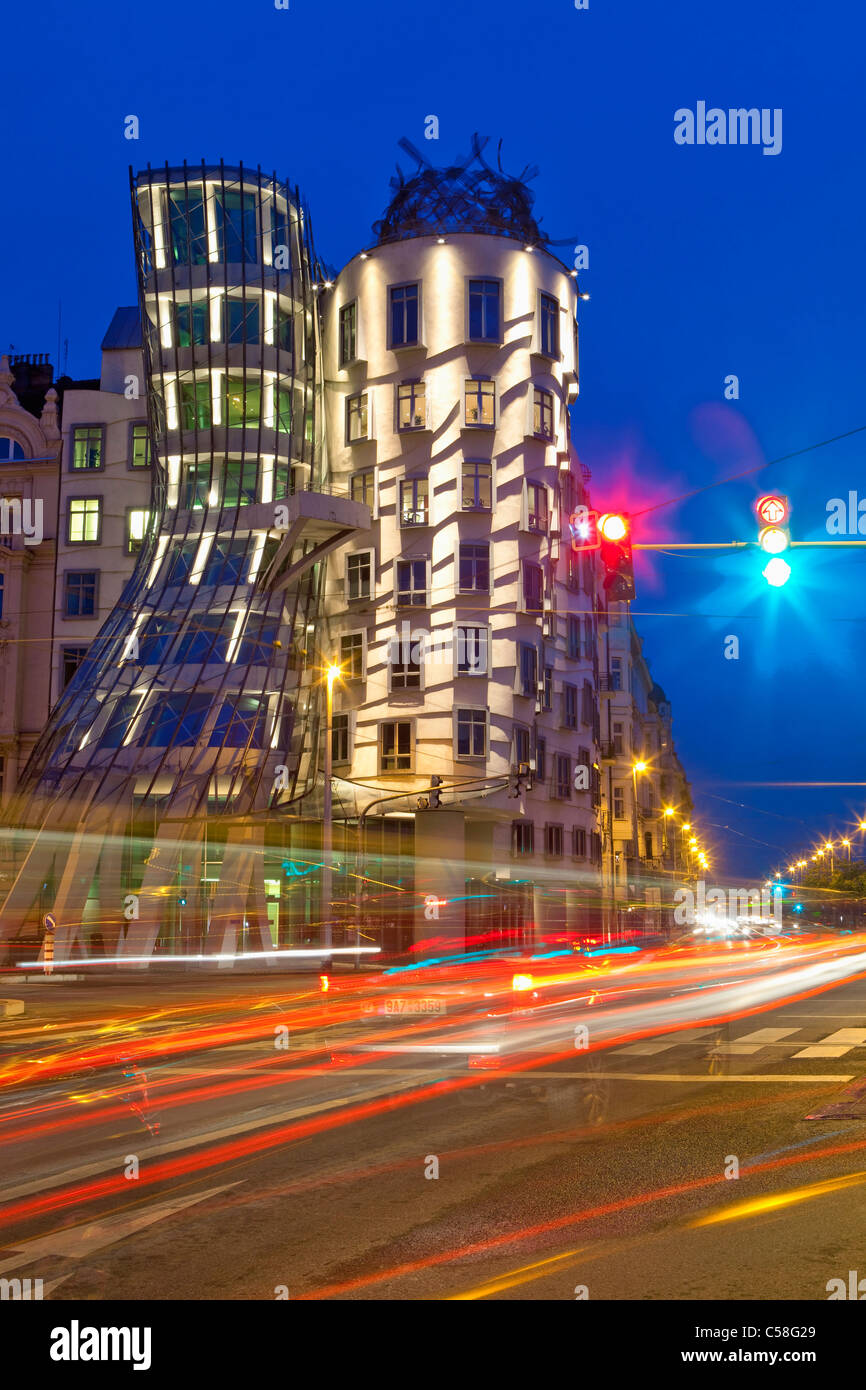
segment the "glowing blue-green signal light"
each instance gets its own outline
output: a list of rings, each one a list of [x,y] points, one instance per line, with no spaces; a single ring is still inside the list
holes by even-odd
[[[767,563],[762,572],[769,585],[773,587],[782,587],[788,580],[791,573],[791,566],[779,556],[776,556]]]

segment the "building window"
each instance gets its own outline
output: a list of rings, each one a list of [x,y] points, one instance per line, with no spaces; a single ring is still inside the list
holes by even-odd
[[[540,350],[543,355],[553,358],[558,358],[560,354],[559,337],[559,329],[560,307],[558,300],[548,294],[542,293],[540,297]]]
[[[543,784],[546,779],[546,739],[540,736],[536,736],[536,777],[539,783]]]
[[[543,673],[541,697],[541,704],[542,710],[547,711],[552,710],[553,680],[553,666],[545,665],[543,669]]]
[[[495,383],[492,379],[482,378],[466,379],[465,386],[465,420],[467,427],[492,428],[495,424]]]
[[[623,678],[623,672],[622,657],[615,656],[611,658],[610,664],[611,668],[610,673],[610,689],[613,691],[620,691],[624,689]]]
[[[341,308],[339,315],[339,366],[343,367],[350,363],[355,361],[357,354],[357,302],[353,301]]]
[[[489,543],[461,542],[459,547],[458,568],[458,592],[480,592],[489,593],[490,582]]]
[[[257,379],[251,376],[248,382],[244,377],[235,377],[223,376],[222,413],[223,424],[230,428],[241,428],[251,424],[258,424],[261,418],[261,384]]]
[[[359,502],[373,508],[375,497],[375,470],[369,469],[352,474],[350,481],[350,496],[351,500]]]
[[[233,507],[257,502],[257,478],[258,466],[256,460],[246,460],[228,459],[225,465],[223,507]]]
[[[501,315],[500,308],[501,286],[497,280],[469,280],[468,295],[468,317],[469,339],[473,341],[501,342]]]
[[[184,191],[174,190],[169,194],[169,207],[172,253],[175,264],[206,264],[208,259],[208,244],[203,195],[201,185],[189,185]]]
[[[547,489],[544,484],[527,483],[527,529],[538,534],[546,534],[548,529],[548,500]]]
[[[616,820],[625,820],[625,803],[624,790],[623,786],[615,786],[613,790],[613,818]]]
[[[411,381],[398,384],[397,391],[397,427],[399,431],[422,429],[426,427],[426,389],[424,381]]]
[[[126,521],[126,554],[131,555],[137,554],[141,550],[146,533],[150,513],[148,509],[135,508],[127,510]]]
[[[130,433],[130,448],[129,452],[130,466],[134,468],[143,468],[149,466],[151,460],[148,427],[146,423],[136,423],[131,426]]]
[[[245,562],[251,553],[251,544],[254,540],[240,537],[230,540],[226,538],[217,540],[210,548],[201,578],[201,582],[204,587],[227,585],[235,586],[241,583]]]
[[[350,713],[337,713],[332,716],[332,759],[334,763],[349,763],[351,759],[351,741],[350,737],[351,731],[351,718]]]
[[[406,638],[402,640],[394,638],[389,643],[389,687],[391,691],[420,689],[422,684],[422,645],[420,641],[413,641]]]
[[[200,461],[186,466],[184,473],[183,492],[183,508],[189,510],[206,508],[209,504],[209,497],[211,485],[211,466],[209,462]]]
[[[157,665],[164,659],[176,636],[179,629],[179,620],[162,614],[155,614],[148,618],[143,628],[139,651],[139,658],[143,666]]]
[[[364,653],[365,645],[363,632],[341,634],[340,643],[340,661],[343,679],[347,681],[364,679]]]
[[[276,313],[276,327],[275,334],[276,346],[283,352],[294,355],[294,320],[293,315],[282,308],[278,302]]]
[[[427,559],[421,559],[405,559],[396,561],[396,601],[399,606],[425,607],[427,603]]]
[[[487,756],[487,727],[488,713],[486,709],[466,708],[458,708],[455,712],[455,752],[457,757],[483,758]]]
[[[66,617],[92,617],[96,615],[97,608],[96,604],[98,575],[97,571],[66,571],[64,578],[64,613]]]
[[[194,615],[189,621],[178,645],[176,656],[178,663],[206,664],[220,664],[226,661],[231,625],[224,613],[205,613]]]
[[[529,613],[539,613],[543,611],[543,594],[544,588],[542,567],[532,562],[523,561],[523,588],[524,610]]]
[[[572,793],[571,760],[567,755],[557,754],[554,759],[554,795],[556,799],[565,800],[570,800]]]
[[[562,857],[563,853],[563,826],[560,824],[547,824],[545,827],[545,855],[549,857]]]
[[[578,728],[578,691],[576,686],[572,684],[565,684],[563,688],[563,723],[566,728],[573,729]]]
[[[487,676],[489,668],[489,632],[486,626],[460,624],[455,628],[456,649],[455,658],[455,670],[457,675]]]
[[[581,556],[572,549],[567,550],[566,567],[566,587],[573,592],[578,592],[580,588],[580,568]]]
[[[428,480],[425,476],[401,480],[399,485],[400,495],[400,523],[401,527],[426,526],[429,520],[428,503]]]
[[[209,305],[207,299],[194,302],[178,302],[175,306],[175,338],[177,347],[182,348],[207,344],[209,340]]]
[[[518,686],[519,693],[524,696],[535,698],[538,684],[538,651],[535,645],[526,643],[519,643]]]
[[[614,721],[612,725],[612,733],[613,749],[615,756],[622,757],[625,755],[624,734],[624,726],[622,721]]]
[[[88,650],[87,646],[63,646],[62,651],[62,689],[66,687],[86,657]]]
[[[584,617],[584,655],[586,659],[592,659],[595,647],[595,636],[592,617],[588,615]]]
[[[260,330],[260,321],[259,302],[255,299],[246,299],[230,296],[224,300],[224,341],[230,345],[259,342]]]
[[[585,829],[581,827],[573,827],[572,834],[572,851],[573,857],[582,859],[586,858],[587,848],[587,834]]]
[[[69,544],[94,544],[99,543],[101,536],[102,498],[92,497],[88,498],[70,498],[68,505],[68,524],[67,539]]]
[[[385,721],[380,727],[380,773],[412,771],[412,722],[407,720]]]
[[[367,393],[365,392],[348,398],[346,404],[346,442],[350,443],[368,439],[368,400]]]
[[[210,747],[261,749],[264,745],[267,705],[267,700],[260,695],[248,696],[232,695],[221,704],[208,741]]]
[[[462,488],[462,510],[490,511],[492,507],[492,464],[486,461],[464,460],[461,468]]]
[[[212,422],[211,382],[207,379],[196,381],[185,381],[180,383],[180,420],[182,430],[210,429]]]
[[[390,320],[390,348],[416,345],[419,340],[419,307],[420,291],[418,283],[390,287],[389,292]]]
[[[372,551],[368,550],[349,554],[346,558],[346,596],[348,600],[367,599],[371,597],[372,585]]]
[[[533,822],[522,820],[512,821],[512,855],[517,856],[526,856],[534,853],[534,826]]]
[[[80,471],[101,469],[103,465],[103,430],[101,426],[78,426],[72,430],[72,471]]]
[[[514,723],[513,728],[513,742],[514,748],[513,763],[516,768],[521,764],[530,764],[530,731],[528,727]]]
[[[254,193],[236,189],[227,189],[216,194],[215,203],[217,231],[221,258],[228,264],[255,264],[258,259],[256,197]]]
[[[554,438],[554,403],[552,393],[543,389],[535,388],[533,402],[533,434],[549,441]]]
[[[21,445],[7,436],[0,436],[0,462],[13,461],[20,461],[25,459],[25,452]]]
[[[567,656],[571,659],[579,659],[581,654],[581,639],[580,618],[573,616],[569,616],[567,630]]]
[[[589,681],[584,681],[581,693],[581,715],[582,723],[588,727],[592,727],[595,710],[594,692],[592,685]]]
[[[175,545],[169,555],[167,561],[167,574],[164,582],[167,586],[185,584],[191,572],[198,547],[198,542],[193,541]]]

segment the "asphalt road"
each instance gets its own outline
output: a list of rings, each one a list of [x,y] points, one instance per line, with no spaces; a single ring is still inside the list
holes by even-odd
[[[276,1072],[270,1035],[169,1056],[147,1067],[147,1104],[135,1108],[117,1094],[130,1086],[108,1072],[6,1091],[0,1106],[0,1277],[41,1278],[53,1299],[575,1299],[827,1299],[830,1279],[866,1276],[866,1105],[819,1117],[866,1073],[866,981],[857,980],[732,1022],[727,1030],[698,1027],[553,1061],[538,1074],[500,1068],[484,1087],[454,1088],[452,1062],[430,1055],[357,1056],[299,1069],[289,1049]],[[90,984],[85,991],[36,989],[28,1000],[27,1029],[85,1041],[141,1007],[148,989],[103,992]],[[314,984],[300,981],[288,990],[273,1017],[291,1019],[314,995]],[[260,1003],[260,985],[236,980],[220,986],[231,1006]],[[200,986],[161,991],[160,1007],[193,1008]],[[314,1026],[303,1037],[308,1053],[326,1040],[328,1030]]]

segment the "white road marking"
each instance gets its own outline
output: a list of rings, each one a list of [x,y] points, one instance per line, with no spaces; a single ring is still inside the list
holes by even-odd
[[[761,1028],[737,1038],[737,1042],[754,1042],[759,1043],[776,1042],[802,1030],[798,1028]]]
[[[167,1200],[135,1213],[124,1212],[98,1219],[84,1225],[57,1231],[10,1248],[17,1257],[0,1264],[0,1273],[48,1256],[81,1259],[106,1246],[117,1242],[154,1223],[240,1184],[234,1181],[203,1192]]]
[[[651,1056],[673,1048],[678,1044],[670,1043],[637,1042],[620,1048],[615,1049],[616,1053],[621,1054],[629,1054],[637,1056]]]
[[[845,1044],[851,1046],[863,1046],[866,1041],[866,1029],[848,1027],[838,1030],[821,1040],[826,1045]]]
[[[818,1044],[809,1046],[793,1054],[793,1059],[808,1058],[840,1058],[853,1049],[849,1046],[827,1046]]]

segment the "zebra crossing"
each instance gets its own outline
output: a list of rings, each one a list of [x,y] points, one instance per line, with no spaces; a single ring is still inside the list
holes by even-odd
[[[752,1056],[762,1051],[770,1050],[791,1060],[829,1058],[841,1058],[856,1049],[866,1047],[866,1028],[840,1028],[824,1036],[809,1038],[805,1035],[817,1030],[800,1027],[786,1028],[764,1027],[755,1029],[729,1039],[719,1039],[719,1028],[691,1029],[625,1045],[612,1050],[617,1054],[635,1057],[652,1057],[680,1047],[696,1044],[711,1045],[715,1054],[733,1056]]]

